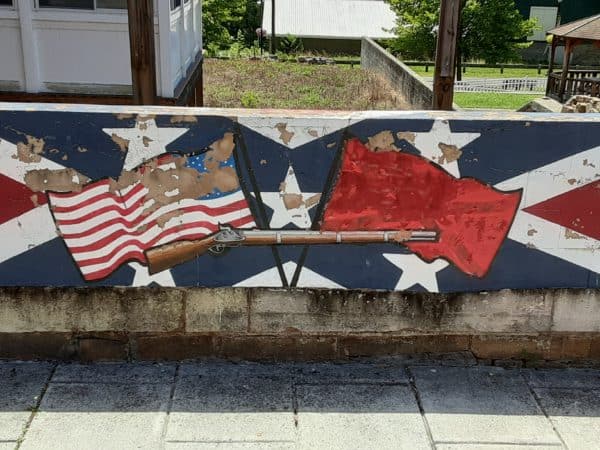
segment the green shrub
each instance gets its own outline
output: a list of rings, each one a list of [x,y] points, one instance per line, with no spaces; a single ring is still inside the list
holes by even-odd
[[[240,100],[241,103],[244,108],[257,108],[259,103],[259,99],[257,94],[253,91],[246,91],[241,95]]]

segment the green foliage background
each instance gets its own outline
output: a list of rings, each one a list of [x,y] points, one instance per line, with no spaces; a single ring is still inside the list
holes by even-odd
[[[203,14],[203,41],[205,47],[215,49],[225,49],[235,43],[245,46],[251,46],[257,38],[255,31],[260,25],[260,6],[256,0],[203,0],[202,6]]]
[[[493,64],[519,59],[518,49],[530,45],[524,39],[537,28],[536,20],[525,20],[516,8],[514,0],[463,0],[463,8],[461,16],[460,49],[464,59],[483,60],[487,63]],[[437,25],[439,18],[440,0],[385,0],[397,15],[396,39],[390,43],[391,49],[406,59],[419,59],[430,60],[434,58],[437,33]]]

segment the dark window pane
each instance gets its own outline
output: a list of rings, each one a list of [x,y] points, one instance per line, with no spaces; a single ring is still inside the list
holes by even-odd
[[[86,9],[94,9],[94,0],[39,0],[39,6],[42,8],[63,8]]]
[[[96,0],[96,6],[98,9],[102,8],[103,9],[127,9],[127,0]]]
[[[0,5],[5,6],[12,6],[12,0],[0,0]]]
[[[177,7],[181,6],[181,0],[171,0],[171,8],[172,10],[177,8]]]

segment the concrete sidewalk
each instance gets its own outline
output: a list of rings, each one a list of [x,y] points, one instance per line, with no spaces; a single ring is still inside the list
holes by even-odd
[[[600,371],[587,369],[507,369],[474,365],[468,358],[463,360],[376,360],[339,364],[267,364],[212,362],[169,364],[69,364],[0,362],[0,449],[170,449],[396,449],[558,449],[600,449]]]

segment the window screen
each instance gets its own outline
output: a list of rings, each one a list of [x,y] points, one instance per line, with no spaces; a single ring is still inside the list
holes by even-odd
[[[85,9],[94,9],[94,0],[39,0],[39,8],[62,8]]]

